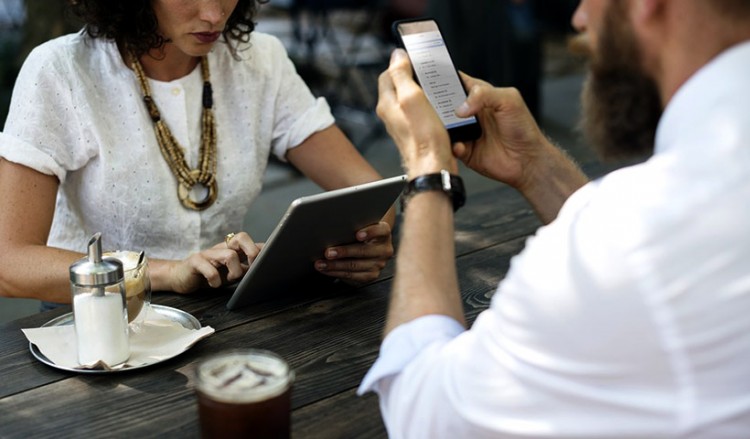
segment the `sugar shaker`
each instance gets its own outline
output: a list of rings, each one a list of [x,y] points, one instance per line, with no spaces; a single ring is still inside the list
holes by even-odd
[[[102,257],[101,233],[95,233],[88,242],[88,255],[72,264],[69,268],[72,297],[75,332],[77,341],[79,365],[92,366],[101,361],[111,367],[126,362],[130,355],[124,274],[122,262],[115,258]]]

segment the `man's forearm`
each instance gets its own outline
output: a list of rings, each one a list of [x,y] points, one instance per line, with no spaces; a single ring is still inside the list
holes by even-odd
[[[414,195],[409,201],[404,216],[401,233],[402,238],[396,259],[396,272],[385,330],[385,335],[399,325],[425,315],[436,314],[449,315],[464,324],[464,319],[455,265],[455,256],[453,210],[451,201],[445,194],[438,192],[425,192]]]
[[[554,220],[565,201],[576,191],[588,182],[588,179],[575,162],[562,150],[549,143],[543,156],[539,158],[525,180],[525,182],[517,188],[532,206],[540,220],[546,225]]]

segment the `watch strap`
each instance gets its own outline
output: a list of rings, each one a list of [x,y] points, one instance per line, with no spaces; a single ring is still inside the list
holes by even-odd
[[[434,173],[418,176],[408,182],[402,196],[402,208],[410,197],[419,192],[432,191],[439,191],[444,193],[450,197],[453,205],[454,212],[465,204],[466,196],[464,185],[460,176],[450,174],[447,170],[442,170],[438,173]]]

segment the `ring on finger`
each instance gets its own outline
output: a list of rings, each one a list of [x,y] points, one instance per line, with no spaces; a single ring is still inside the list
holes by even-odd
[[[229,246],[229,242],[237,235],[234,233],[228,233],[225,237],[225,243],[228,248]]]

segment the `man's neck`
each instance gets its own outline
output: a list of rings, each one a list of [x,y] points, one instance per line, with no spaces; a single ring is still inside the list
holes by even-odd
[[[706,9],[711,7],[703,4],[687,13],[678,13],[680,8],[673,8],[674,13],[667,16],[664,25],[667,26],[662,44],[658,45],[661,49],[655,52],[653,64],[655,75],[660,91],[663,107],[667,104],[682,85],[700,69],[726,50],[745,41],[750,41],[750,22],[738,23],[720,18]],[[689,2],[674,2],[682,6]]]

